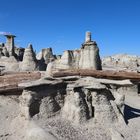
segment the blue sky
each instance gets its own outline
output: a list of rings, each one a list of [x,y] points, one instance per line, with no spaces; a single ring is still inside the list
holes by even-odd
[[[18,36],[15,40],[16,44],[22,47],[27,47],[27,43],[32,43],[34,48],[37,52],[43,48],[52,47],[55,54],[61,54],[65,50],[69,50],[79,48],[84,41],[86,31],[92,31],[92,39],[96,41],[100,49],[101,56],[106,56],[115,54],[120,53],[124,53],[140,55],[140,0],[0,0],[0,6],[1,4],[0,13],[0,32],[9,32]],[[4,37],[0,36],[0,42],[6,41]]]

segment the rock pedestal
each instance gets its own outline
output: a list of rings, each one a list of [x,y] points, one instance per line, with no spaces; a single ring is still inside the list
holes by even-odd
[[[106,126],[106,127],[114,125],[117,123],[121,123],[125,124],[123,117],[118,108],[119,108],[118,103],[116,103],[115,97],[107,87],[99,82],[94,78],[90,77],[86,77],[84,78],[79,78],[78,80],[70,81],[70,79],[64,80],[59,80],[55,79],[48,81],[50,80],[37,81],[37,82],[25,85],[26,87],[22,95],[27,96],[28,104],[25,105],[24,109],[28,108],[28,110],[24,110],[23,112],[28,115],[28,114],[32,114],[29,116],[31,117],[36,114],[47,117],[54,116],[57,112],[63,119],[68,120],[76,124],[83,123],[88,123],[88,120],[94,124],[95,123]],[[37,105],[37,111],[34,105]]]
[[[83,45],[82,43],[81,52],[81,56],[79,62],[79,68],[84,69],[89,69],[100,70],[102,69],[100,56],[99,55],[99,49],[95,41],[91,41],[91,34],[92,33],[88,32],[86,34],[86,41]]]
[[[5,45],[9,53],[9,56],[14,56],[15,55],[14,48],[14,38],[17,36],[14,35],[9,34],[5,35],[7,39],[6,44],[7,45]]]

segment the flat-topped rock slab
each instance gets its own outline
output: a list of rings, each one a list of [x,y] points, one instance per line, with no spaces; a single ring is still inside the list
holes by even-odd
[[[39,79],[39,80],[28,82],[18,84],[19,87],[27,88],[32,87],[40,86],[44,85],[48,86],[46,85],[53,85],[58,84],[64,82],[62,80],[56,79]]]

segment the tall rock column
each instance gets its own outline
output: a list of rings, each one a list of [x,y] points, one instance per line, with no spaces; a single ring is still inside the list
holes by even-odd
[[[87,31],[89,32],[86,32],[85,41],[86,43],[91,42],[91,32]]]
[[[14,39],[16,36],[15,35],[7,34],[4,36],[7,38],[6,43],[6,45],[5,45],[7,49],[8,53],[9,51],[9,56],[14,56],[15,55],[14,48]]]
[[[95,41],[91,41],[91,32],[86,32],[85,43],[82,44],[81,51],[81,55],[79,63],[79,68],[84,69],[89,69],[100,70],[102,69],[100,56],[99,55],[99,49]]]

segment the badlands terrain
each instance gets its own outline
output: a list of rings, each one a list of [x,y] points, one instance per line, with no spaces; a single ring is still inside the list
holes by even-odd
[[[0,124],[0,140],[139,140],[140,136],[140,75],[140,57],[125,54],[121,54],[102,58],[100,58],[99,49],[97,43],[91,40],[91,33],[87,31],[85,38],[85,42],[81,45],[80,49],[74,50],[67,50],[61,55],[54,55],[51,48],[42,49],[38,54],[35,54],[33,47],[30,43],[27,48],[19,48],[14,45],[14,35],[5,35],[7,38],[7,42],[0,45]]]

